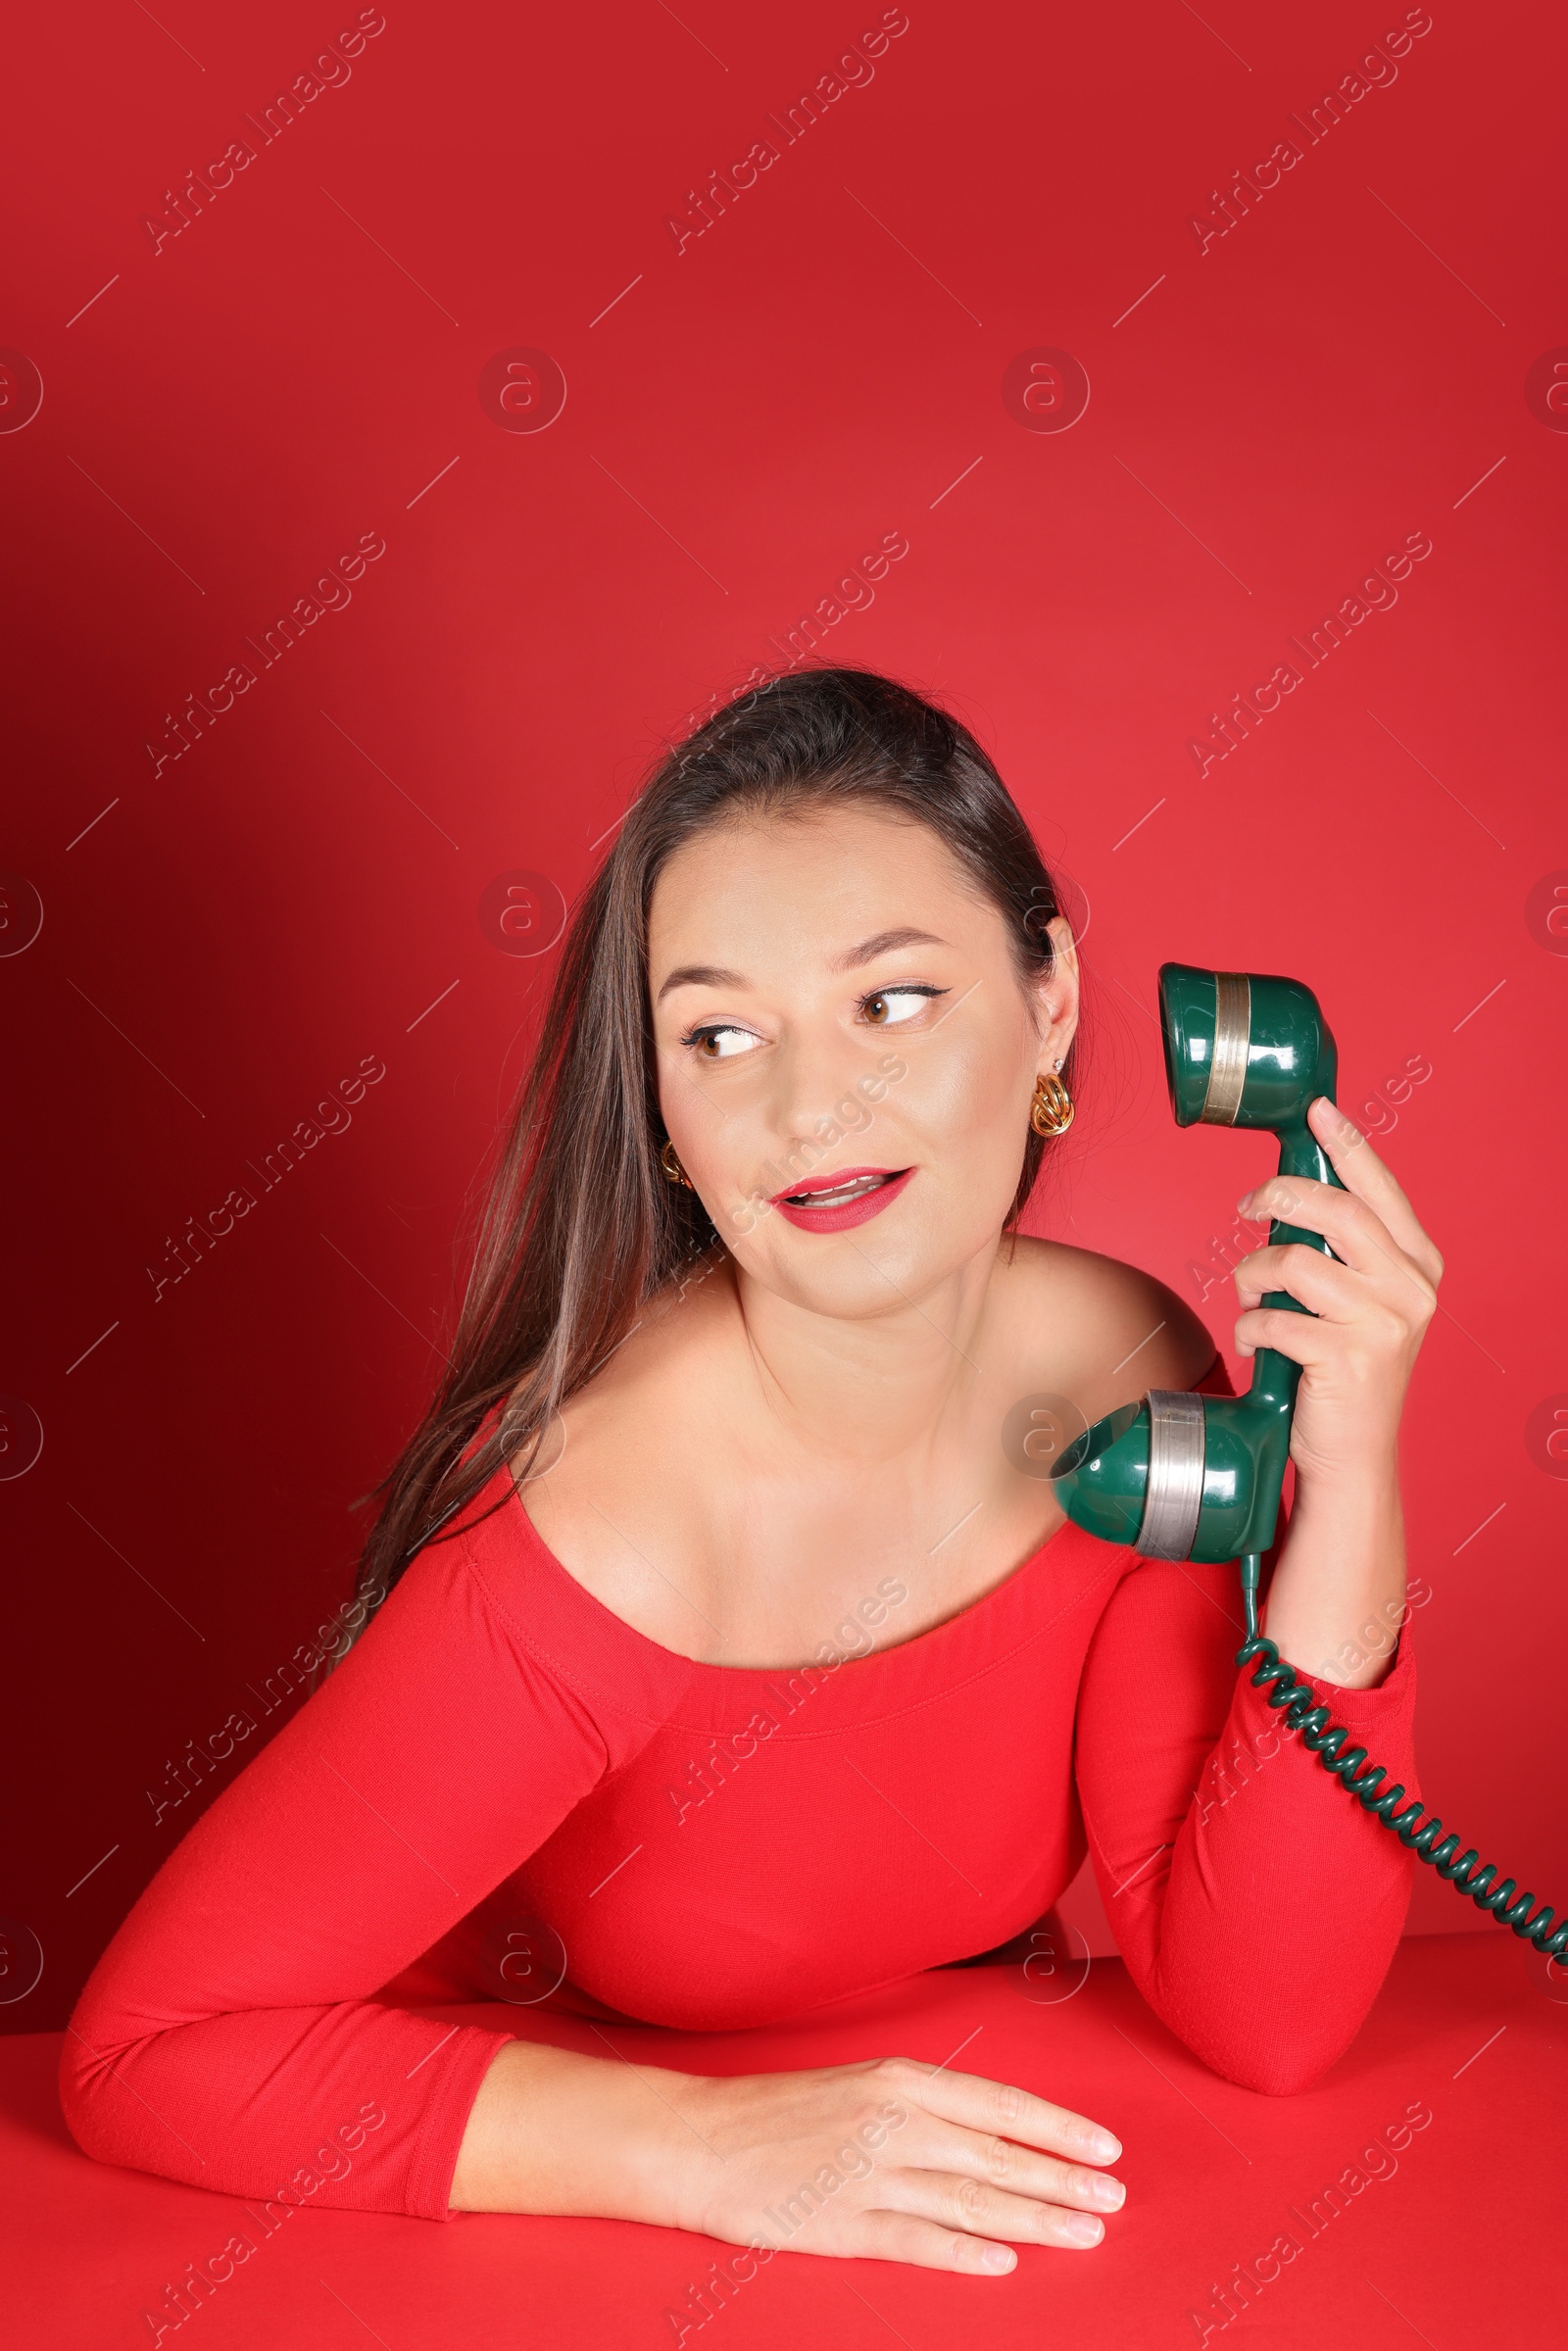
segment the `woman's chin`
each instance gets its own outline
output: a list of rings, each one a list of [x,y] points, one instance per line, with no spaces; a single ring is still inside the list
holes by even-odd
[[[1000,1226],[976,1235],[920,1231],[884,1234],[878,1227],[832,1236],[798,1236],[780,1222],[780,1242],[746,1267],[754,1282],[795,1305],[830,1318],[851,1321],[885,1319],[906,1313],[966,1272],[997,1244]]]

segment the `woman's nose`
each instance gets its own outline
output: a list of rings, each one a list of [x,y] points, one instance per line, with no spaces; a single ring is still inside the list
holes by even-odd
[[[785,1149],[808,1143],[817,1151],[833,1147],[825,1139],[824,1128],[834,1128],[841,1134],[869,1128],[875,1115],[865,1082],[871,1074],[863,1054],[857,1054],[841,1043],[793,1048],[779,1059],[777,1091],[771,1107],[776,1130]]]

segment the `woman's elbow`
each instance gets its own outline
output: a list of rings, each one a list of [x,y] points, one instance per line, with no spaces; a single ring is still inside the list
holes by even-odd
[[[1229,2080],[1246,2088],[1269,2097],[1289,2097],[1298,2095],[1312,2087],[1330,2068],[1339,2052],[1323,2056],[1299,2056],[1287,2053],[1275,2053],[1257,2061],[1221,2069]]]
[[[97,2078],[102,2071],[101,2061],[85,2049],[78,2036],[68,2030],[60,2060],[58,2079],[59,2101],[66,2126],[80,2151],[99,2160],[114,2160],[102,2143],[102,2102],[95,2094]]]
[[[1314,2087],[1340,2059],[1353,2041],[1357,2028],[1341,2032],[1331,2040],[1321,2035],[1307,2043],[1294,2042],[1284,2036],[1261,2038],[1243,2044],[1194,2049],[1211,2070],[1237,2085],[1261,2095],[1280,2098],[1297,2096]]]
[[[118,2064],[132,2052],[133,2042],[106,2048],[93,2046],[74,2026],[68,2027],[59,2066],[58,2084],[61,2112],[73,2139],[83,2153],[94,2160],[140,2169],[153,2169],[135,2134],[134,2101],[116,2078]]]

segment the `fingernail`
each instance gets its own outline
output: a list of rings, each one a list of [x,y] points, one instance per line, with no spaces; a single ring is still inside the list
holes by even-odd
[[[1092,2183],[1091,2192],[1095,2202],[1106,2209],[1119,2209],[1125,2200],[1125,2186],[1117,2180],[1106,2178],[1096,2178]]]
[[[982,2266],[996,2272],[1009,2271],[1015,2267],[1017,2257],[1009,2248],[1000,2245],[994,2245],[987,2248],[982,2257]]]
[[[1064,2224],[1063,2233],[1073,2241],[1087,2244],[1099,2242],[1103,2234],[1103,2224],[1093,2216],[1085,2214],[1075,2214],[1068,2217]]]
[[[1249,1212],[1252,1204],[1253,1196],[1250,1191],[1237,1201],[1237,1208],[1239,1213],[1245,1215]]]
[[[1100,2162],[1111,2162],[1119,2158],[1123,2150],[1121,2142],[1105,2131],[1094,2131],[1088,2136],[1087,2145],[1093,2159]]]

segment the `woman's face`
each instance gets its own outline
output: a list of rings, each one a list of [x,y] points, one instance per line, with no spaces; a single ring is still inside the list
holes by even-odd
[[[855,807],[716,826],[672,856],[656,884],[649,915],[650,981],[662,1111],[681,1162],[739,1266],[767,1289],[804,1306],[843,1316],[873,1316],[926,1291],[994,1244],[1016,1193],[1036,1080],[1065,1054],[1077,1017],[1077,960],[1065,919],[1050,924],[1056,967],[1036,989],[1020,981],[1004,919],[927,827]]]

